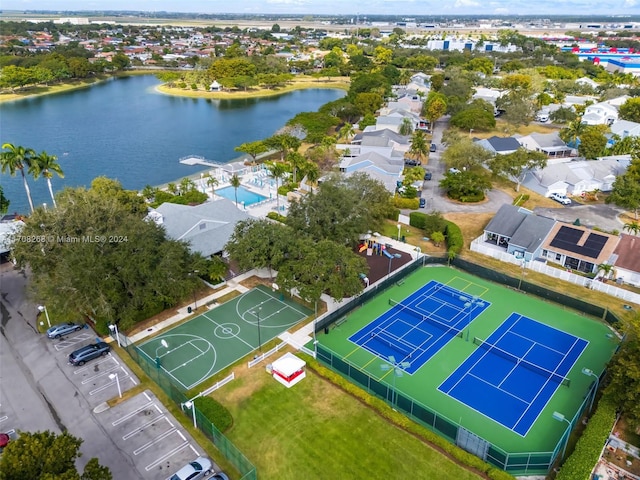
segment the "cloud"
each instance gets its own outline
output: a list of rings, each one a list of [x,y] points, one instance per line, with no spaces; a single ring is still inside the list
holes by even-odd
[[[625,0],[624,5],[626,8],[631,7],[633,7],[637,5],[637,0]]]
[[[476,7],[480,6],[480,2],[473,0],[456,0],[455,5],[454,3],[454,8],[461,8]]]

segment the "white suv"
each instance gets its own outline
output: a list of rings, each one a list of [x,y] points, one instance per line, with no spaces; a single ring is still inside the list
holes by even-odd
[[[550,198],[564,205],[569,205],[572,203],[570,199],[564,195],[557,193],[551,193]]]

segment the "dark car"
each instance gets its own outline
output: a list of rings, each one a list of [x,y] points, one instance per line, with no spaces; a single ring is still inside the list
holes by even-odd
[[[81,330],[84,326],[71,322],[68,322],[54,325],[47,329],[47,337],[53,339],[57,339],[64,335]]]
[[[419,201],[419,207],[421,208],[425,208],[426,206],[426,199],[424,198],[420,198]]]
[[[405,159],[404,162],[405,166],[416,166],[420,165],[420,162],[418,160],[412,159]]]
[[[430,152],[436,152],[437,149],[436,144],[432,143],[431,142],[430,148]]]
[[[424,180],[426,180],[428,181],[432,179],[432,173],[430,171],[426,171],[424,175]]]
[[[98,342],[94,344],[87,345],[71,353],[68,359],[72,365],[83,366],[86,362],[98,357],[107,355],[110,351],[110,346],[104,342]]]

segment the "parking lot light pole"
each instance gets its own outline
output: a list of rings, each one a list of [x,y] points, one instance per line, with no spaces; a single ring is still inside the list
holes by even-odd
[[[117,341],[118,347],[122,348],[121,347],[121,344],[118,329],[116,324],[109,324],[109,330],[111,331],[112,337],[115,336]]]
[[[121,387],[119,381],[118,373],[116,372],[117,373],[110,374],[109,377],[112,381],[113,380],[115,379],[117,386],[120,399],[121,397],[122,399],[122,394]]]
[[[162,344],[158,347],[157,347],[155,355],[155,360],[157,368],[160,368],[161,364],[158,352],[160,349],[161,348],[168,348],[168,345],[166,340],[164,339],[162,339],[160,343]]]
[[[48,326],[49,328],[51,327],[51,323],[50,320],[46,306],[42,305],[40,305],[37,307],[40,312],[44,312],[46,317]]]
[[[599,384],[599,379],[598,375],[594,373],[591,369],[584,367],[586,368],[582,368],[582,372],[584,375],[591,376],[595,378],[595,383],[591,399],[589,408],[589,412],[591,412],[597,392]]]

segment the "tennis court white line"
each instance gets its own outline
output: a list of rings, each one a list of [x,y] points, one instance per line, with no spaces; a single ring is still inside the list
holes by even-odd
[[[486,384],[491,386],[492,388],[497,390],[521,402],[526,405],[531,406],[529,402],[508,391],[501,388],[478,376],[474,374],[469,371],[466,375],[474,378]]]
[[[549,376],[534,398],[518,420],[515,425],[517,425],[528,411],[531,406],[535,401],[544,389],[551,379]],[[579,337],[574,336],[574,340],[573,344],[567,353],[573,351],[573,349],[576,345],[579,339]],[[557,374],[557,369],[563,362],[559,362],[553,372]],[[573,366],[576,362],[578,360],[579,356],[574,360]],[[536,421],[542,412],[540,409],[540,413],[536,417]],[[560,385],[557,385],[553,392],[557,390]],[[567,354],[564,355],[563,361],[567,358]],[[549,399],[545,405],[546,405],[553,395],[550,395]],[[564,377],[564,374],[559,376]]]
[[[525,360],[527,354],[534,348],[535,344],[535,342],[530,342],[531,344],[529,348],[522,357],[519,357],[514,354],[513,355],[517,360],[513,367],[503,379],[497,386],[501,390],[501,386],[508,378],[517,368],[522,360]]]

